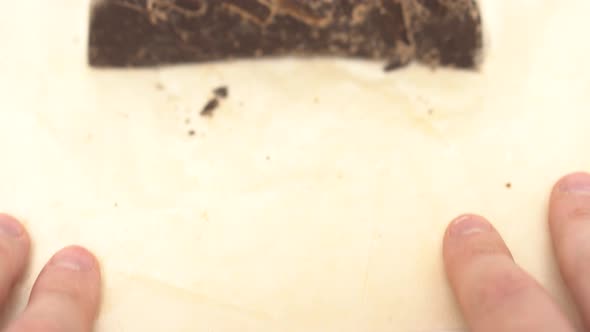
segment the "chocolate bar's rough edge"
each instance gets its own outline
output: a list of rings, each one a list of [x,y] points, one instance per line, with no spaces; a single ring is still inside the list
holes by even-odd
[[[407,33],[407,37],[411,40],[410,44],[396,43],[394,56],[390,53],[388,58],[375,58],[379,60],[387,60],[390,68],[401,67],[415,60],[433,67],[442,66],[449,66],[463,68],[477,68],[482,60],[483,41],[480,14],[475,0],[402,0],[404,22],[413,33]],[[93,9],[91,19],[91,33],[89,43],[88,61],[92,67],[141,67],[159,65],[168,65],[201,62],[191,58],[190,50],[186,49],[188,45],[173,42],[172,37],[167,49],[160,46],[160,50],[150,50],[150,34],[162,36],[167,34],[174,37],[177,32],[169,26],[157,25],[150,21],[149,17],[139,12],[140,8],[122,8],[111,0],[93,0]],[[117,21],[121,27],[111,27],[111,34],[118,29],[125,30],[128,36],[109,46],[103,44],[98,46],[102,52],[110,52],[110,58],[102,59],[96,55],[99,49],[93,42],[93,34],[108,33],[104,29],[105,23],[100,20],[111,14],[123,15]],[[139,60],[131,58],[132,48],[138,56],[145,56],[141,53],[167,52],[178,53],[171,57],[172,61],[162,61],[162,58],[148,56]],[[450,41],[456,43],[464,43],[455,48],[456,52],[448,52],[441,55],[440,49]],[[318,54],[293,53],[284,55],[295,55],[314,56]],[[464,6],[463,10],[451,11],[452,6]],[[454,13],[461,13],[464,15],[448,16]],[[231,60],[231,56],[217,60]],[[346,56],[348,55],[335,53],[334,56]],[[434,7],[441,7],[438,13]],[[116,54],[120,54],[121,58],[117,58]],[[254,53],[250,57],[257,57]]]
[[[415,56],[417,61],[432,67],[445,66],[470,69],[479,69],[483,60],[483,34],[481,14],[476,0],[404,0],[404,14],[408,25],[408,29],[411,33],[412,42],[415,47]]]

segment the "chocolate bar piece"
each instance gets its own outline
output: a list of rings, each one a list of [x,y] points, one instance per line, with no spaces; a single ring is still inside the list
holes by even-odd
[[[387,61],[391,69],[417,60],[432,66],[451,66],[463,68],[473,68],[477,66],[482,45],[481,19],[475,0],[221,0],[93,0],[89,41],[89,64],[96,67],[137,67],[196,62],[219,61],[238,58],[290,56],[334,56],[371,59]]]

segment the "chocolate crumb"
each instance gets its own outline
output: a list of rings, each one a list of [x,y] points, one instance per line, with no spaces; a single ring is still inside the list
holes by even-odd
[[[221,86],[213,90],[214,95],[220,98],[227,98],[229,94],[229,90],[227,86]]]
[[[194,136],[196,134],[195,130],[190,130],[188,133],[189,136]]]
[[[217,98],[213,98],[215,99],[212,99],[205,105],[200,114],[202,115],[200,116],[212,116],[215,110],[218,108],[219,104],[219,100]]]
[[[505,183],[507,184],[505,185],[507,189],[511,189],[512,187],[512,183],[508,182],[509,183]]]

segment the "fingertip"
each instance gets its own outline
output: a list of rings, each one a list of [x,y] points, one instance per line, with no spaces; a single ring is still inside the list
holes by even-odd
[[[548,221],[555,254],[562,276],[579,308],[586,325],[590,327],[590,288],[587,282],[587,276],[590,269],[589,259],[590,255],[590,243],[588,239],[590,235],[590,174],[583,172],[575,172],[562,177],[554,186],[550,200]]]
[[[56,253],[45,266],[39,275],[33,287],[27,308],[22,315],[8,328],[11,332],[51,330],[52,331],[91,331],[99,311],[101,294],[101,276],[99,263],[95,256],[85,248],[78,246],[69,246]]]
[[[479,248],[488,245],[490,238],[490,233],[496,233],[494,228],[491,223],[481,216],[474,214],[464,214],[451,221],[447,228],[443,244],[443,251],[445,262],[448,265],[457,260],[461,261],[468,258],[478,252]],[[492,236],[491,239],[495,239],[500,236]]]
[[[586,194],[590,195],[590,174],[586,172],[575,172],[564,176],[557,181],[553,188],[552,193],[553,195],[566,194]]]
[[[19,281],[27,267],[30,248],[30,240],[26,230],[20,221],[8,214],[0,214],[0,304],[5,301],[15,283]]]
[[[457,218],[450,223],[444,240],[444,251],[445,269],[452,289],[468,324],[475,331],[541,331],[536,327],[547,326],[553,331],[568,331],[567,324],[557,308],[551,304],[551,300],[539,285],[515,263],[509,250],[502,238],[489,221],[479,215],[467,214]],[[542,313],[545,321],[538,320],[534,313]],[[552,328],[557,326],[562,329]]]
[[[20,220],[13,216],[5,213],[0,213],[0,235],[4,235],[6,237],[18,240],[22,242],[28,246],[30,245],[30,239],[27,231],[25,227]]]
[[[96,257],[90,251],[83,247],[77,246],[69,246],[57,252],[49,261],[41,272],[35,284],[31,293],[31,303],[40,298],[60,294],[76,304],[90,320],[96,317],[100,303],[101,287],[101,273],[99,263]]]
[[[447,228],[446,236],[451,240],[456,239],[460,239],[463,237],[480,233],[487,232],[493,230],[492,225],[484,218],[478,215],[472,214],[465,214],[458,217],[451,221]]]
[[[549,207],[549,216],[548,220],[554,241],[559,241],[565,236],[574,232],[571,228],[579,228],[578,220],[586,220],[590,214],[590,174],[583,172],[576,172],[567,175],[558,180],[553,187],[550,198]]]
[[[85,248],[80,246],[69,246],[59,251],[50,259],[49,264],[62,268],[77,271],[100,270],[98,261],[94,254]]]

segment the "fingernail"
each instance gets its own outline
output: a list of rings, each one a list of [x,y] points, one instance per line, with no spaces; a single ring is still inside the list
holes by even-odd
[[[55,255],[52,259],[52,264],[55,266],[67,269],[76,271],[89,270],[93,268],[95,264],[94,257],[84,249],[76,247],[72,247],[64,249]]]
[[[559,187],[562,192],[578,194],[590,195],[590,174],[582,173],[576,173],[567,176],[562,180]]]
[[[466,236],[486,232],[492,229],[490,224],[478,217],[468,215],[460,217],[453,221],[449,229],[449,235],[456,237]]]
[[[0,214],[0,233],[7,236],[16,238],[21,236],[24,232],[23,226],[14,218],[8,215]]]

